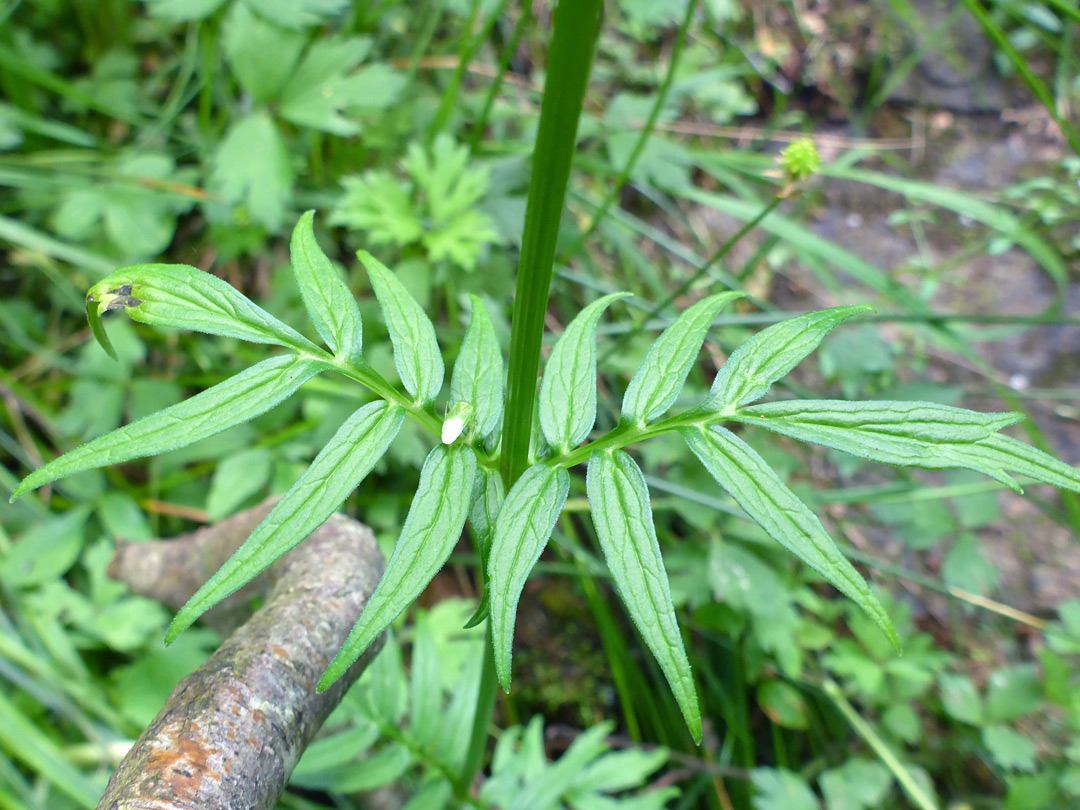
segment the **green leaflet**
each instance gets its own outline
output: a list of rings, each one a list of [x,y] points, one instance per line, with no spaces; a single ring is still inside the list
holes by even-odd
[[[157,326],[178,328],[237,338],[257,343],[283,345],[303,352],[319,350],[300,334],[259,307],[222,279],[187,265],[145,264],[121,268],[93,286],[87,294],[87,313],[94,334],[101,342],[103,333],[99,319],[102,312],[123,308],[133,320]],[[101,344],[113,355],[107,337]]]
[[[487,584],[488,561],[496,522],[505,498],[505,488],[499,470],[489,469],[480,469],[476,478],[469,517],[469,521],[476,536],[479,549],[481,568],[485,581],[485,587],[478,607],[464,627],[468,629],[479,624],[490,613],[490,589]]]
[[[690,448],[720,485],[731,494],[741,508],[774,539],[810,566],[862,608],[879,626],[895,648],[900,649],[898,636],[888,616],[862,577],[838,549],[817,518],[754,450],[731,432],[717,425],[707,429],[685,428],[679,430]]]
[[[318,332],[334,354],[345,360],[360,359],[362,348],[362,322],[357,302],[346,284],[316,241],[313,227],[314,211],[308,211],[301,218],[294,229],[291,242],[291,263],[305,307]]]
[[[649,494],[642,472],[627,453],[594,452],[590,458],[587,476],[587,492],[594,523],[613,581],[634,622],[662,669],[678,702],[695,742],[700,743],[702,735],[701,717],[694,683],[671,597],[666,571],[655,532]]]
[[[802,360],[817,348],[823,338],[840,323],[871,308],[867,306],[843,306],[811,313],[780,322],[758,333],[738,347],[721,368],[707,397],[701,407],[708,411],[727,412],[759,398],[765,394],[773,382],[783,377]]]
[[[724,292],[709,297],[693,305],[678,317],[651,346],[641,366],[630,382],[623,399],[622,418],[626,423],[642,426],[662,415],[674,404],[693,365],[697,358],[709,328],[720,310],[731,301],[746,295],[739,292]]]
[[[477,435],[482,439],[488,437],[498,426],[503,412],[504,388],[502,356],[491,317],[483,303],[478,297],[471,295],[472,312],[469,325],[451,376],[451,405],[461,402],[470,404],[474,410],[473,417]]]
[[[570,477],[566,470],[539,463],[525,471],[508,493],[497,519],[488,564],[492,628],[496,670],[501,684],[509,692],[512,642],[518,602],[526,580],[552,533],[568,494]]]
[[[902,466],[911,466],[929,469],[968,468],[985,474],[1018,491],[1019,487],[1008,473],[1017,472],[1070,489],[1080,487],[1080,476],[1075,469],[1034,448],[998,434],[999,430],[1024,418],[1020,413],[980,413],[933,403],[880,401],[853,402],[822,400],[774,402],[748,408],[737,413],[733,419],[801,440],[823,445],[874,461]]]
[[[1080,471],[1034,447],[1011,437],[996,434],[979,443],[978,452],[971,454],[980,461],[995,465],[1000,469],[1027,476],[1063,489],[1080,492]]]
[[[476,457],[471,448],[462,445],[440,446],[431,451],[424,465],[416,493],[384,575],[342,648],[329,666],[318,685],[321,692],[339,678],[364,651],[422,591],[441,568],[460,538],[469,509],[477,467]]]
[[[286,399],[308,380],[325,368],[325,364],[312,358],[283,355],[266,360],[184,401],[97,438],[50,462],[24,479],[14,491],[12,500],[43,484],[83,471],[160,453],[186,446],[251,419]]]
[[[594,302],[581,311],[568,325],[556,343],[545,366],[540,392],[540,422],[544,435],[553,448],[564,453],[581,443],[587,436],[595,423],[596,409],[596,330],[603,311],[614,301],[629,295],[628,293],[612,293]]]
[[[399,430],[404,417],[404,409],[379,401],[363,406],[348,419],[315,458],[309,467],[244,543],[177,613],[166,634],[166,644],[170,643],[206,611],[242,587],[319,527],[363,480],[384,453]]]
[[[384,265],[365,251],[359,251],[358,256],[369,273],[376,296],[383,311],[394,350],[395,363],[405,389],[422,405],[436,398],[442,386],[444,375],[444,365],[432,322],[393,273]]]

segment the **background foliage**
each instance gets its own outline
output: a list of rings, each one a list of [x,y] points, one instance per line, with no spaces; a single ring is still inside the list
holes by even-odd
[[[600,326],[598,427],[612,428],[620,394],[661,327],[705,294],[731,288],[748,296],[724,312],[682,396],[687,403],[704,398],[718,361],[758,329],[793,312],[870,302],[878,315],[835,330],[789,390],[807,398],[919,399],[1033,416],[1013,432],[1076,463],[1076,154],[1076,4],[1003,2],[778,4],[764,11],[728,1],[609,5],[588,93],[547,318],[555,334],[599,295],[626,288],[634,294]],[[3,486],[63,451],[223,380],[267,356],[259,346],[110,319],[116,363],[93,343],[82,319],[83,292],[119,264],[170,260],[210,269],[314,341],[287,258],[292,223],[308,208],[331,211],[316,233],[334,260],[366,248],[391,268],[432,319],[448,359],[458,356],[474,294],[488,307],[503,352],[550,29],[549,10],[493,1],[347,4],[338,0],[52,1],[5,4],[0,32],[0,196]],[[1023,500],[969,474],[900,472],[746,430],[746,438],[847,544],[895,622],[906,653],[898,658],[868,619],[775,549],[673,438],[644,445],[640,458],[706,723],[703,747],[693,746],[665,683],[612,589],[577,476],[550,551],[527,586],[518,626],[515,693],[499,702],[501,731],[478,800],[497,807],[555,785],[545,802],[600,808],[613,793],[629,806],[797,808],[972,806],[1020,810],[1067,806],[1080,795],[1080,604],[1075,599],[1077,502],[1031,486]],[[0,507],[0,807],[92,807],[117,756],[153,715],[174,683],[217,643],[200,628],[161,648],[166,612],[105,578],[111,537],[164,537],[288,489],[358,403],[356,388],[319,376],[287,403],[217,437],[155,458],[60,480],[43,496]],[[366,789],[436,807],[457,749],[429,731],[466,717],[479,637],[461,629],[475,605],[445,598],[472,597],[476,558],[462,546],[361,685],[302,764],[284,806],[362,805]],[[410,421],[348,505],[391,547],[400,530],[427,450]],[[364,321],[364,356],[388,380],[399,376],[381,316],[360,265],[343,262]],[[813,132],[827,160],[823,178],[788,187],[774,156],[795,131]]]

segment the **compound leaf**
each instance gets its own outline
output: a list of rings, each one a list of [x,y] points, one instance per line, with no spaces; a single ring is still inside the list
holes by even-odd
[[[654,528],[649,493],[641,470],[629,455],[621,451],[612,452],[593,452],[589,462],[587,478],[588,499],[600,543],[615,585],[635,624],[665,674],[695,741],[700,743],[702,735],[701,717],[695,687],[674,609],[666,572]]]
[[[353,136],[361,131],[360,123],[350,114],[356,111],[369,111],[390,106],[406,82],[404,76],[385,64],[355,69],[370,51],[371,41],[360,37],[319,39],[311,46],[281,91],[278,109],[282,117],[299,126],[319,129],[343,137]]]
[[[319,334],[336,355],[346,360],[359,358],[362,350],[362,322],[357,302],[348,287],[317,242],[314,233],[314,211],[308,211],[301,218],[294,230],[291,242],[291,264],[306,308]]]
[[[887,614],[861,576],[836,546],[818,519],[754,450],[731,432],[718,426],[707,428],[683,428],[680,432],[690,448],[720,485],[731,494],[741,508],[775,540],[801,559],[862,608],[878,625],[895,648],[899,649],[899,639]]]
[[[763,396],[774,382],[784,376],[816,348],[827,334],[840,323],[871,308],[867,306],[844,306],[806,314],[780,322],[754,335],[735,350],[719,371],[709,394],[701,406],[707,411],[730,411]]]
[[[12,494],[12,501],[33,489],[55,480],[83,471],[160,453],[189,445],[251,419],[291,396],[297,389],[325,367],[324,363],[310,358],[287,355],[268,359],[184,401],[122,427],[87,443],[41,467],[21,482]]]
[[[539,463],[526,470],[507,495],[497,519],[488,564],[491,618],[496,670],[503,688],[509,690],[512,641],[518,603],[526,580],[552,533],[568,494],[570,477],[565,469]]]
[[[273,99],[294,71],[307,39],[303,33],[285,29],[252,12],[247,3],[234,3],[227,13],[221,31],[221,45],[232,72],[241,88],[259,103],[265,103]]]
[[[362,481],[382,456],[399,430],[404,417],[404,409],[379,401],[360,408],[343,424],[302,475],[243,544],[179,611],[168,629],[165,643],[170,643],[206,611],[245,585],[279,558],[297,545],[324,522]]]
[[[167,264],[143,264],[121,268],[94,285],[87,294],[87,312],[94,333],[101,341],[100,316],[107,311],[123,309],[133,320],[151,325],[191,330],[259,343],[280,345],[302,351],[319,351],[306,338],[259,307],[225,281],[211,274],[187,265]],[[106,337],[103,347],[110,351]]]
[[[221,200],[240,209],[234,214],[239,220],[247,220],[275,233],[282,227],[292,196],[294,173],[290,151],[276,122],[266,109],[257,109],[230,125],[211,159],[210,189]]]
[[[472,311],[469,325],[451,376],[451,407],[460,402],[468,403],[473,407],[476,432],[481,439],[485,438],[497,428],[503,412],[504,386],[502,356],[491,317],[481,300],[475,296],[470,296]]]
[[[739,292],[723,292],[699,301],[684,312],[665,330],[649,349],[641,366],[629,383],[622,403],[622,417],[627,423],[643,426],[666,412],[675,402],[694,362],[697,358],[709,328],[720,310],[731,301],[745,295]]]
[[[867,401],[858,402],[820,400],[774,402],[747,408],[738,412],[733,419],[801,440],[829,447],[877,462],[930,469],[967,468],[986,474],[1018,491],[1019,487],[1008,473],[1012,471],[1028,474],[1035,478],[1075,489],[1080,483],[1077,471],[1034,448],[1010,439],[1028,452],[1012,449],[996,431],[1024,419],[1021,413],[983,413],[927,402]],[[1063,478],[1073,479],[1070,487]]]
[[[432,401],[442,388],[445,369],[432,322],[404,286],[388,268],[366,251],[360,251],[358,255],[368,272],[377,298],[385,316],[387,326],[394,349],[395,364],[406,390],[421,404]]]
[[[421,472],[420,481],[406,520],[381,580],[348,638],[320,681],[319,690],[324,689],[337,680],[362,653],[421,592],[442,567],[460,538],[469,509],[477,467],[476,455],[465,445],[448,446],[439,445],[430,453]]]
[[[628,295],[628,293],[612,293],[585,307],[568,325],[554,347],[545,367],[540,393],[540,425],[550,445],[558,451],[565,452],[581,443],[592,429],[596,414],[596,332],[602,312],[613,302]]]

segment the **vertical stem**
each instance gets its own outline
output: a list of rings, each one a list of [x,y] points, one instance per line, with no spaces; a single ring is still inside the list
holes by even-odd
[[[858,713],[843,694],[838,684],[827,678],[822,684],[823,690],[851,726],[866,742],[886,767],[890,770],[910,799],[921,810],[938,810],[938,805],[916,780],[912,774],[897,757],[885,742],[876,732]]]
[[[533,21],[531,3],[525,3],[509,39],[504,46],[499,62],[496,75],[489,89],[480,112],[472,126],[472,133],[469,143],[470,152],[475,153],[483,137],[493,107],[518,44],[528,26]]]
[[[486,632],[480,683],[478,689],[478,697],[467,751],[458,783],[455,786],[455,796],[460,800],[465,798],[483,762],[488,734],[488,729],[494,709],[497,692],[497,685],[492,638],[489,620]]]
[[[501,472],[508,489],[526,468],[542,337],[557,239],[576,142],[576,134],[601,19],[602,0],[562,0],[554,12],[552,43],[547,60],[548,72],[532,166],[513,313],[501,466]]]

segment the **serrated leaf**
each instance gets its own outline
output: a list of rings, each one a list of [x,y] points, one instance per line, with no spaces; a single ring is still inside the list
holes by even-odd
[[[879,762],[865,759],[849,759],[840,767],[827,770],[819,777],[818,782],[824,796],[827,810],[870,810],[881,807],[890,791],[893,781],[892,775],[886,766]]]
[[[744,296],[741,292],[722,292],[696,303],[680,315],[660,336],[649,349],[641,366],[630,382],[623,399],[622,419],[631,424],[642,426],[662,415],[674,404],[699,353],[708,331],[720,310],[731,301]]]
[[[540,392],[540,423],[544,434],[551,446],[560,452],[566,452],[581,443],[593,428],[596,415],[596,333],[600,317],[609,305],[620,298],[628,297],[629,293],[612,293],[585,307],[568,325],[556,343],[545,366]]]
[[[390,66],[374,65],[352,72],[370,51],[370,40],[354,37],[317,40],[310,48],[281,91],[278,110],[282,117],[302,127],[311,127],[345,137],[361,132],[360,124],[344,116],[347,110],[361,109],[371,110],[390,106],[407,80]]]
[[[270,102],[293,73],[306,42],[304,34],[281,27],[252,12],[246,3],[234,3],[228,11],[221,30],[221,45],[233,74],[242,88],[258,103]]]
[[[445,369],[432,322],[404,286],[388,268],[366,251],[360,251],[358,255],[368,272],[377,298],[383,311],[394,350],[395,363],[405,389],[421,404],[434,400],[442,387]]]
[[[784,376],[816,348],[830,331],[844,321],[871,308],[867,306],[844,306],[811,313],[780,322],[756,334],[736,349],[721,368],[707,397],[701,407],[708,411],[731,411],[764,395],[773,383]]]
[[[144,264],[121,268],[93,286],[87,294],[87,308],[92,327],[103,312],[121,309],[133,320],[155,326],[184,329],[237,338],[251,342],[280,345],[302,351],[319,351],[314,345],[300,334],[259,307],[224,280],[188,265],[164,264]]]
[[[720,485],[731,494],[742,509],[774,539],[802,560],[857,604],[879,627],[896,649],[900,648],[899,638],[886,612],[861,576],[839,550],[818,519],[754,450],[731,432],[717,425],[707,429],[683,428],[680,432],[690,448]]]
[[[983,742],[993,758],[1003,769],[1035,772],[1038,755],[1037,749],[1029,737],[1016,731],[1006,725],[990,725],[983,728],[982,733]]]
[[[471,404],[474,410],[473,421],[478,437],[484,439],[498,427],[503,412],[504,392],[504,372],[501,352],[491,317],[482,301],[477,296],[470,296],[472,308],[470,322],[451,376],[451,407],[460,402]]]
[[[985,710],[983,702],[976,686],[967,675],[961,674],[944,673],[939,676],[939,687],[942,705],[951,718],[960,722],[976,725],[982,725],[985,721]]]
[[[277,232],[283,223],[286,210],[291,199],[294,176],[291,155],[277,125],[266,110],[259,109],[232,124],[213,156],[210,183],[211,191],[226,203],[243,207],[248,219],[272,232]]]
[[[753,802],[754,810],[820,810],[820,805],[816,797],[802,776],[796,773],[782,769],[764,768],[756,768],[749,773],[756,792]]]
[[[294,230],[291,243],[291,263],[305,307],[317,331],[335,355],[348,361],[360,359],[362,348],[362,324],[360,312],[355,298],[316,240],[314,232],[314,211],[308,211],[301,218]]]
[[[496,667],[500,683],[508,692],[511,678],[511,652],[517,607],[525,582],[553,531],[569,491],[569,475],[566,470],[539,463],[526,470],[507,495],[497,519],[488,566],[490,593],[491,624]]]
[[[477,467],[476,455],[468,446],[460,445],[447,447],[440,445],[431,451],[423,467],[415,496],[383,576],[342,648],[327,669],[319,684],[320,691],[336,681],[363,652],[423,590],[442,567],[460,538],[470,504]]]
[[[1019,413],[983,413],[926,402],[865,401],[855,402],[822,400],[767,403],[742,410],[732,418],[801,440],[823,445],[871,460],[890,464],[931,469],[966,468],[985,474],[1018,491],[1019,487],[1008,473],[1017,473],[1067,489],[1080,491],[1080,471],[1027,444],[997,433],[1003,428],[1025,418]]]
[[[695,686],[673,605],[666,571],[655,532],[649,494],[642,472],[627,453],[593,452],[589,462],[587,480],[588,499],[600,543],[615,585],[632,619],[668,680],[695,742],[700,743],[702,733],[701,718]]]
[[[382,456],[401,427],[405,410],[380,401],[363,406],[349,418],[319,453],[308,468],[243,544],[179,611],[168,629],[165,643],[170,643],[206,611],[245,585],[279,558],[297,545],[322,524],[362,481]]]
[[[132,423],[85,444],[38,469],[19,484],[12,496],[12,500],[43,484],[83,471],[160,453],[189,445],[251,419],[291,396],[299,387],[325,367],[320,361],[305,357],[279,356],[262,362],[189,399]]]

